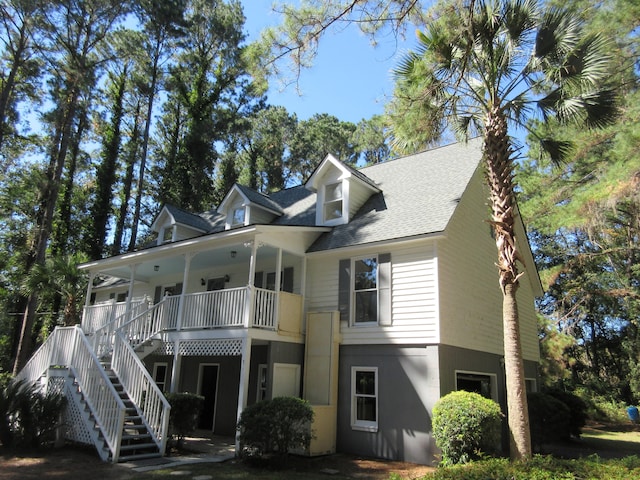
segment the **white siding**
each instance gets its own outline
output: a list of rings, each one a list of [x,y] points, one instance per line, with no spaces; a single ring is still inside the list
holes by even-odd
[[[498,283],[497,261],[497,251],[488,221],[489,213],[487,196],[483,187],[481,172],[477,172],[466,191],[446,230],[446,238],[438,241],[438,249],[441,343],[449,345],[503,355],[502,296]],[[518,296],[524,359],[537,361],[539,357],[532,289],[528,276],[522,276]]]
[[[392,275],[392,326],[350,326],[345,322],[341,323],[342,344],[418,344],[433,343],[437,341],[437,288],[436,284],[437,264],[434,254],[434,241],[423,241],[396,247],[385,246],[374,248],[361,249],[347,253],[335,253],[313,257],[307,262],[307,311],[334,311],[338,309],[338,290],[339,286],[338,269],[340,259],[370,254],[391,253]]]
[[[349,206],[348,204],[349,212],[349,219],[352,219],[355,214],[369,198],[373,194],[372,190],[357,182],[351,179],[349,187]]]

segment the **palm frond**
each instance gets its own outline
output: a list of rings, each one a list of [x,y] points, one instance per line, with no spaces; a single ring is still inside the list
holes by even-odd
[[[574,149],[574,143],[567,141],[555,139],[548,137],[538,139],[541,152],[542,152],[549,156],[552,162],[558,165],[564,162],[571,157]]]

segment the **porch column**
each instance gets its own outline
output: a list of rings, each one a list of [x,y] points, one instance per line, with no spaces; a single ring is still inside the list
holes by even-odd
[[[170,387],[170,393],[176,393],[179,383],[179,375],[182,357],[179,353],[180,349],[180,341],[175,339],[174,344],[173,360]]]
[[[282,267],[282,248],[278,248],[276,261],[275,284],[275,303],[273,311],[274,317],[274,325],[277,332],[278,328],[279,313],[280,293],[281,289]]]
[[[180,332],[182,323],[184,307],[185,295],[188,285],[188,281],[190,270],[190,265],[193,258],[196,254],[192,253],[186,253],[184,256],[185,261],[185,265],[183,277],[183,284],[178,306],[177,321],[176,328]]]
[[[250,258],[248,285],[247,303],[246,305],[245,312],[244,327],[247,328],[250,326],[253,315],[255,300],[255,288],[254,282],[255,276],[257,249],[257,242],[255,238],[251,245],[252,250]]]
[[[96,274],[93,272],[89,272],[89,274],[87,290],[85,301],[85,305],[83,306],[87,307],[90,306],[91,295],[93,287],[93,282],[95,278]]]
[[[129,265],[130,273],[130,278],[128,292],[126,300],[125,313],[126,311],[126,318],[130,320],[132,296],[133,294],[135,277],[135,273],[139,265],[140,264]]]
[[[251,338],[246,336],[243,340],[242,350],[239,388],[238,397],[237,420],[236,424],[239,422],[241,414],[247,403],[249,383],[249,378],[251,354]],[[239,453],[240,448],[239,437],[239,431],[236,434],[236,453]]]

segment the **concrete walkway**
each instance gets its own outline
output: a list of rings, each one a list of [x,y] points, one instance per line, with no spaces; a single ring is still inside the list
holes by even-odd
[[[154,458],[122,463],[118,465],[130,468],[135,471],[140,472],[150,471],[159,469],[179,467],[186,465],[200,463],[218,463],[235,458],[235,439],[232,437],[225,437],[213,435],[209,432],[200,430],[195,432],[193,437],[186,437],[184,444],[184,451],[177,454],[173,453],[172,455],[159,458]]]

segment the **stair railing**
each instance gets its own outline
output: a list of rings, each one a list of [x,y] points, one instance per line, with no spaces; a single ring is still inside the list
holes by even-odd
[[[23,379],[30,383],[35,382],[48,372],[49,367],[65,367],[71,371],[85,400],[91,411],[96,422],[112,455],[112,461],[117,462],[122,435],[125,413],[125,405],[111,382],[80,327],[57,327],[18,375],[14,378],[14,382]],[[99,450],[102,445],[95,445]],[[88,428],[95,428],[92,424]]]
[[[112,362],[112,368],[117,375],[124,389],[130,398],[138,407],[142,413],[142,417],[154,441],[163,456],[166,448],[169,419],[170,405],[134,350],[126,333],[126,325],[115,331],[115,338]]]
[[[93,333],[93,347],[94,351],[99,358],[107,356],[112,353],[115,330],[119,328],[133,318],[137,318],[145,314],[149,309],[149,303],[146,297],[132,301],[130,312],[124,312],[100,328],[96,329]]]

